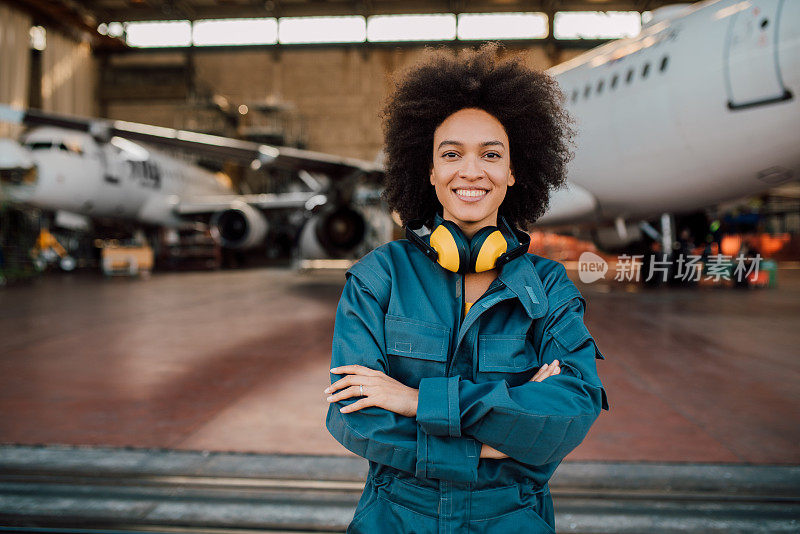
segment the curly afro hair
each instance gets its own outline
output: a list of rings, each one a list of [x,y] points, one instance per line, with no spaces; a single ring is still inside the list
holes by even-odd
[[[442,213],[442,207],[428,178],[432,166],[434,130],[451,114],[464,108],[480,108],[494,116],[504,127],[509,140],[511,164],[516,179],[499,208],[499,213],[511,224],[526,230],[548,209],[550,191],[564,185],[567,164],[573,155],[570,149],[575,133],[572,127],[573,120],[563,106],[565,98],[556,81],[545,73],[527,68],[519,55],[503,61],[497,59],[500,43],[489,42],[476,49],[466,49],[457,54],[443,47],[437,48],[426,47],[422,60],[395,78],[393,92],[388,97],[381,114],[385,144],[385,188],[381,196],[392,210],[396,211],[404,226],[412,219],[422,219],[430,227],[435,212]]]

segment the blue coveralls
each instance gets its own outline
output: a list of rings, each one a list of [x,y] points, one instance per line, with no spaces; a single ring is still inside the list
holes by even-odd
[[[548,482],[560,461],[582,441],[601,410],[609,408],[604,388],[598,376],[595,359],[604,359],[583,321],[586,302],[559,262],[528,253],[500,267],[499,275],[464,317],[464,275],[446,270],[429,259],[406,239],[389,242],[371,251],[349,269],[335,318],[331,367],[356,364],[379,370],[420,392],[416,418],[403,416],[376,406],[342,414],[338,409],[361,398],[353,397],[329,404],[326,428],[346,448],[369,461],[368,479],[347,533],[554,533],[554,512]],[[537,383],[529,381],[542,364],[558,359],[562,372]],[[482,442],[509,456],[501,459],[479,459]],[[504,233],[511,249],[519,241]],[[331,374],[332,383],[344,374]]]

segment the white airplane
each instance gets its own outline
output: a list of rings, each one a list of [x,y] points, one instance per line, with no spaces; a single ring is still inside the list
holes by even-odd
[[[354,200],[367,207],[376,197],[355,186],[362,181],[378,183],[382,169],[373,163],[287,147],[278,147],[214,136],[135,123],[64,116],[33,110],[20,110],[0,105],[0,120],[30,127],[18,140],[0,139],[0,193],[10,201],[33,206],[65,216],[63,220],[77,219],[129,221],[137,225],[174,228],[208,228],[215,239],[225,248],[246,249],[261,245],[269,229],[268,212],[284,211],[304,214],[299,243],[299,258],[340,257],[352,252],[364,242],[367,231],[364,214],[353,207]],[[304,185],[301,192],[237,195],[226,176],[209,171],[152,147],[152,145],[184,150],[243,164],[255,169],[273,167],[294,170]],[[61,267],[75,265],[68,257]]]
[[[568,168],[569,187],[555,192],[548,212],[536,224],[548,227],[584,222],[596,228],[595,241],[603,249],[620,248],[639,239],[642,230],[671,244],[675,234],[670,214],[685,213],[764,191],[800,175],[800,0],[710,0],[682,6],[660,8],[638,36],[607,43],[546,71],[557,79],[567,98],[568,111],[576,118],[576,153]],[[661,217],[661,235],[640,220]]]

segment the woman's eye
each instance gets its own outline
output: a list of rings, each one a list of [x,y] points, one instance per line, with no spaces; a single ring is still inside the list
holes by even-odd
[[[490,152],[485,155],[490,156],[495,156],[494,160],[501,157],[501,155],[495,152]]]
[[[457,156],[457,153],[453,152],[447,152],[442,155],[444,157]]]

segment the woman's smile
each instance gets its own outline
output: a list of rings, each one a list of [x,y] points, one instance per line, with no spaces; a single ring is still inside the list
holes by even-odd
[[[472,203],[478,202],[484,199],[488,195],[488,191],[486,189],[478,188],[457,188],[453,190],[456,196],[461,200],[465,202]]]

